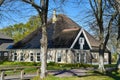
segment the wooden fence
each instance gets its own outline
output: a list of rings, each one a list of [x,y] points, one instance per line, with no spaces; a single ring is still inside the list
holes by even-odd
[[[26,66],[24,67],[12,67],[8,68],[10,67],[6,68],[2,68],[0,69],[1,73],[1,79],[0,80],[5,80],[5,76],[6,76],[8,75],[4,73],[8,71],[14,72],[17,71],[20,71],[20,78],[19,76],[20,80],[24,80],[24,76],[25,74],[24,69],[31,68],[32,68],[36,69],[36,73],[37,75],[36,76],[40,75],[40,66]]]

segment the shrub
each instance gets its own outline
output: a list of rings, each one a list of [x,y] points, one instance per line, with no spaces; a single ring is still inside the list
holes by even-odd
[[[39,62],[40,63],[36,62],[14,62],[6,61],[4,62],[0,62],[1,65],[11,65],[24,66],[40,66],[42,64]]]
[[[55,62],[50,62],[46,65],[50,66],[54,66],[55,64]]]

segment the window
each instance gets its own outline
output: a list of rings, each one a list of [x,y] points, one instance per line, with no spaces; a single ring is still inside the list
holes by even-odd
[[[20,53],[20,61],[23,61],[24,59],[24,54],[22,53]]]
[[[77,53],[77,62],[80,62],[80,53]]]
[[[81,37],[79,39],[79,44],[84,44],[84,39],[85,38]]]
[[[93,55],[94,60],[95,59],[97,59],[97,54],[95,52]]]
[[[18,60],[17,59],[17,53],[14,53],[14,61]]]
[[[30,61],[34,61],[33,53],[30,53]]]
[[[80,37],[79,40],[80,49],[83,49],[84,42],[84,38],[82,37]]]
[[[57,62],[61,62],[61,53],[58,53],[57,56]]]
[[[51,61],[52,59],[52,57],[50,53],[47,54],[47,59]]]
[[[5,51],[4,56],[8,56],[8,53],[6,52]]]
[[[37,61],[40,61],[40,53],[37,53]]]
[[[2,55],[0,52],[0,57]]]

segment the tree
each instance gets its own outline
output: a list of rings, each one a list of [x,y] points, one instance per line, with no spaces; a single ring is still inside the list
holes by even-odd
[[[46,32],[47,24],[47,20],[48,8],[49,0],[38,0],[40,4],[38,4],[34,1],[36,0],[21,0],[27,3],[32,5],[37,11],[41,19],[41,23],[42,33],[42,37],[40,41],[41,45],[41,76],[39,77],[44,78],[45,78],[47,70],[46,71],[47,63],[47,30]]]
[[[120,15],[119,13],[118,20],[118,30],[117,43],[117,47],[116,45],[117,49],[118,57],[117,65],[117,69],[120,69]]]
[[[120,69],[120,1],[118,0],[114,0],[115,5],[112,6],[116,8],[114,9],[118,12],[117,23],[117,28],[118,26],[117,31],[118,29],[117,34],[117,39],[116,37],[117,42],[116,46],[117,50],[116,48],[118,55],[117,68],[118,69]]]
[[[94,0],[89,0],[90,6],[92,10],[94,16],[96,20],[98,28],[99,28],[99,38],[100,42],[99,49],[99,68],[98,68],[100,72],[104,72],[105,71],[104,66],[104,53],[106,49],[107,42],[108,42],[111,30],[112,24],[112,23],[118,14],[117,12],[112,9],[112,12],[110,16],[109,17],[108,15],[107,13],[107,18],[108,16],[109,18],[109,22],[108,20],[107,23],[108,21],[107,26],[106,28],[104,24],[106,22],[104,17],[106,16],[104,14],[109,12],[106,11],[111,8],[110,5],[111,0],[109,3],[109,0],[96,0],[92,1]],[[105,28],[108,30],[105,32],[104,28],[105,30]]]
[[[4,0],[0,0],[0,6],[3,4]]]
[[[27,36],[29,34],[38,28],[39,25],[40,27],[41,22],[39,21],[41,21],[39,17],[37,16],[32,16],[28,19],[30,20],[26,23],[25,24],[21,23],[8,26],[2,29],[0,29],[0,33],[1,32],[4,34],[9,36],[13,38],[15,43],[21,40]]]

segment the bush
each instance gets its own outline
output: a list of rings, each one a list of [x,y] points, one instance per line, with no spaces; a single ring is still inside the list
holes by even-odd
[[[54,66],[55,64],[55,62],[50,62],[46,65],[50,66]]]
[[[113,53],[115,54],[112,54],[112,62],[116,62],[117,60],[117,53]]]
[[[52,63],[54,62],[50,63],[49,62],[48,66],[54,66],[62,68],[62,67],[65,68],[65,67],[70,68],[78,68],[83,67],[85,68],[90,67],[94,67],[92,65],[86,64],[79,64],[81,63],[71,64],[59,63]]]
[[[24,66],[40,66],[42,64],[39,62],[40,63],[36,62],[14,62],[6,61],[4,62],[0,62],[1,65],[11,65]]]

